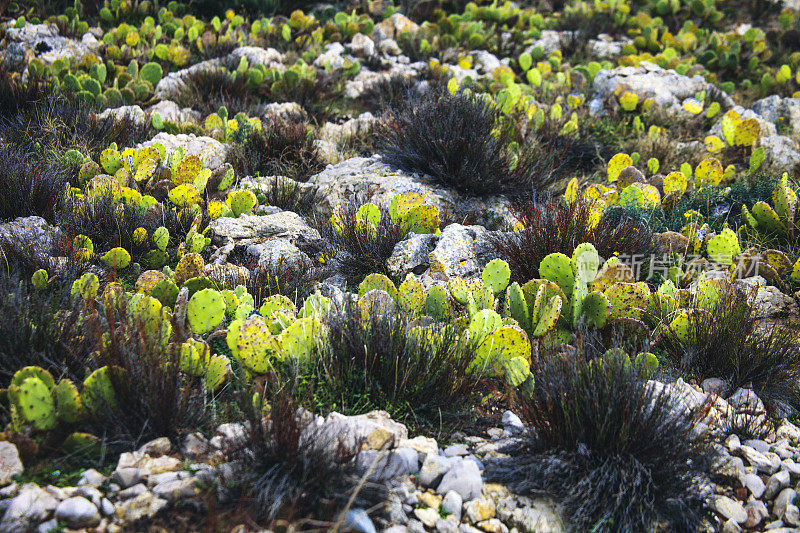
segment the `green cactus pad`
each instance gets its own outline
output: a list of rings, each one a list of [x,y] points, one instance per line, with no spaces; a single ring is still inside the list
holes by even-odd
[[[592,289],[599,292],[603,292],[609,287],[619,282],[633,283],[635,281],[633,271],[629,266],[617,261],[608,260],[601,268],[591,286]]]
[[[433,234],[438,230],[440,222],[438,209],[434,206],[430,205],[419,205],[408,211],[401,219],[401,228],[404,233],[411,232],[419,234]]]
[[[580,243],[574,250],[571,259],[572,268],[576,279],[580,279],[585,283],[590,283],[594,281],[598,273],[600,265],[600,257],[595,247],[590,243]]]
[[[788,277],[792,272],[793,266],[791,261],[783,251],[770,249],[761,253],[761,260],[771,266],[782,277]]]
[[[26,377],[19,386],[16,395],[16,403],[19,413],[25,421],[35,427],[36,429],[44,431],[54,429],[57,423],[55,404],[50,388],[43,381],[37,377]]]
[[[726,296],[733,293],[735,289],[727,279],[706,279],[701,276],[697,283],[695,293],[695,306],[703,309],[712,310],[720,303],[725,300]]]
[[[757,220],[759,229],[763,228],[764,232],[775,234],[785,234],[787,229],[776,212],[766,202],[760,201],[753,206],[751,212],[752,216]]]
[[[198,254],[194,253],[190,253],[183,256],[179,261],[175,269],[174,278],[176,285],[181,286],[183,285],[185,281],[191,278],[198,277],[202,275],[204,264],[203,258]]]
[[[594,328],[601,329],[606,325],[610,314],[610,304],[604,294],[596,291],[590,291],[584,298],[582,304],[582,314],[585,318],[587,323]]]
[[[300,318],[305,318],[315,316],[319,318],[325,316],[330,309],[331,305],[330,299],[324,296],[318,291],[308,296],[303,304],[303,306],[299,313]]]
[[[322,325],[317,317],[300,318],[288,326],[277,338],[278,350],[279,354],[283,357],[292,357],[300,361],[307,361],[316,350],[322,335]]]
[[[161,304],[167,306],[174,306],[179,292],[178,286],[170,279],[158,281],[153,288],[150,293],[154,298],[158,299]]]
[[[20,386],[25,379],[31,377],[35,377],[41,380],[46,385],[48,389],[52,389],[55,385],[55,381],[49,371],[37,366],[26,366],[16,372],[12,378],[10,384]]]
[[[398,302],[405,311],[415,315],[422,313],[425,307],[426,295],[424,285],[411,276],[409,276],[401,284],[398,290]]]
[[[206,367],[207,349],[190,340],[181,345],[179,357],[179,364],[181,371],[192,376],[198,377],[205,375]]]
[[[484,309],[475,313],[471,318],[468,330],[472,341],[485,339],[502,325],[502,320],[499,314],[492,310],[488,309]]]
[[[645,316],[650,323],[657,324],[661,323],[666,320],[674,314],[678,308],[678,303],[671,295],[659,292],[653,292],[648,298],[645,312]]]
[[[294,303],[287,297],[283,295],[277,294],[269,297],[264,300],[259,310],[260,314],[266,319],[272,316],[274,312],[279,310],[288,311],[295,314],[297,313],[297,309]]]
[[[503,292],[508,285],[511,273],[510,268],[507,262],[501,259],[494,259],[486,265],[482,272],[482,279],[484,284],[492,289],[495,296]]]
[[[549,280],[557,284],[564,292],[567,297],[571,295],[573,288],[575,277],[572,268],[571,259],[562,253],[553,253],[545,257],[541,262],[539,266],[539,273],[542,278]]]
[[[540,308],[545,305],[554,296],[559,296],[562,300],[562,307],[561,312],[562,316],[571,318],[572,314],[571,304],[564,292],[557,284],[549,280],[543,279],[536,279],[526,282],[522,287],[522,291],[525,296],[529,311],[531,312],[532,327],[535,327],[541,312]],[[538,298],[540,286],[545,286],[545,291],[540,299]],[[538,299],[539,304],[537,307],[537,300]]]
[[[121,154],[115,149],[108,148],[110,149],[103,150],[100,157],[100,164],[107,174],[114,175],[123,165]]]
[[[433,285],[428,290],[425,303],[427,314],[439,321],[446,321],[452,318],[452,313],[446,290],[440,285]]]
[[[356,219],[371,224],[376,227],[380,224],[381,216],[380,208],[373,203],[367,203],[361,206],[360,206],[356,214]]]
[[[116,397],[110,375],[108,366],[103,366],[90,374],[84,381],[81,393],[81,401],[89,413],[96,415],[107,409],[116,409]]]
[[[454,300],[461,305],[467,305],[468,297],[474,291],[477,284],[482,283],[480,280],[474,279],[467,279],[459,277],[451,277],[448,281],[448,288]]]
[[[83,413],[83,408],[79,393],[75,385],[69,379],[62,379],[54,388],[52,393],[55,400],[57,418],[63,422],[72,424],[79,421]]]
[[[376,289],[387,292],[391,296],[393,300],[397,300],[398,296],[396,287],[392,281],[385,275],[377,273],[367,275],[359,285],[359,298],[371,290]]]
[[[61,444],[60,449],[68,456],[78,456],[83,457],[98,458],[102,456],[103,447],[102,442],[99,438],[88,433],[74,432],[67,437]]]
[[[533,337],[540,337],[544,335],[549,331],[554,328],[560,316],[563,302],[560,296],[552,296],[544,306],[540,306],[541,311],[536,315],[537,321],[533,333]],[[544,292],[544,287],[540,287],[540,291]]]
[[[692,309],[679,313],[672,321],[668,327],[669,332],[675,336],[679,341],[689,344],[694,344],[699,341],[697,332],[706,332],[710,333],[715,326],[715,321],[710,312],[702,309]]]
[[[475,363],[479,365],[490,364],[495,374],[501,377],[505,372],[505,361],[520,357],[530,362],[531,350],[531,344],[525,332],[519,326],[501,326],[485,339],[477,350]]]
[[[139,78],[150,83],[154,88],[162,78],[163,74],[163,68],[157,63],[153,62],[149,62],[142,66],[139,72]]]
[[[78,294],[85,300],[96,298],[99,287],[99,279],[95,273],[87,272],[78,279],[74,281],[71,290],[72,295]]]
[[[773,200],[775,207],[775,211],[778,216],[785,226],[790,228],[794,225],[794,221],[797,204],[797,196],[794,190],[788,184],[788,175],[784,174],[773,193]]]
[[[503,365],[505,376],[505,380],[513,387],[518,387],[524,383],[529,379],[533,379],[530,370],[530,362],[523,357],[517,356],[503,361]]]
[[[236,337],[236,353],[242,363],[247,369],[256,374],[266,374],[272,367],[271,359],[275,354],[275,342],[263,318],[259,316],[250,316],[239,325]]]
[[[713,237],[707,242],[707,252],[710,260],[724,265],[728,265],[732,264],[733,260],[741,251],[737,235],[730,228],[724,228],[720,234]]]
[[[187,310],[187,317],[192,331],[196,334],[202,335],[209,332],[222,323],[225,317],[226,305],[225,300],[219,292],[213,289],[205,289],[197,292],[189,299]]]
[[[218,390],[227,379],[231,372],[231,367],[230,362],[227,357],[218,354],[211,357],[208,362],[205,375],[205,382],[207,390],[213,392]]]
[[[515,320],[527,331],[532,332],[533,327],[532,324],[531,314],[529,309],[522,289],[518,283],[514,282],[507,288],[506,299],[509,315]]]
[[[361,310],[363,319],[366,320],[373,315],[382,315],[394,312],[396,304],[395,301],[388,292],[380,289],[372,289],[358,299],[358,305]]]
[[[635,283],[616,283],[605,289],[604,294],[610,305],[610,312],[609,317],[612,319],[623,317],[633,318],[639,320],[645,310],[650,293],[646,285]]]
[[[228,205],[232,212],[234,217],[238,217],[243,214],[249,214],[258,205],[258,201],[254,193],[249,190],[240,190],[238,191],[230,192],[228,195]]]
[[[131,263],[131,256],[126,250],[120,247],[115,247],[104,254],[101,259],[108,267],[117,270],[126,268]]]

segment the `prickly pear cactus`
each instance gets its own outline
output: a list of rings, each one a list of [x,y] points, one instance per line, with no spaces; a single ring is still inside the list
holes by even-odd
[[[763,230],[767,233],[774,234],[786,234],[787,229],[777,213],[764,201],[758,201],[753,207],[751,211],[752,217],[757,221],[758,229]]]
[[[560,296],[552,296],[545,304],[544,300],[545,288],[540,286],[541,299],[538,303],[537,310],[537,314],[533,317],[535,325],[533,332],[533,337],[542,337],[554,328],[560,316],[563,302]],[[540,298],[537,295],[537,300]]]
[[[519,326],[506,325],[498,328],[484,340],[477,350],[474,365],[481,367],[488,364],[495,375],[501,376],[505,375],[505,362],[520,357],[529,362],[531,354],[531,344],[526,334]]]
[[[590,291],[584,298],[582,304],[582,314],[585,318],[587,323],[594,328],[600,329],[604,327],[609,319],[610,311],[610,305],[608,300],[603,293],[595,291]]]
[[[197,292],[189,299],[187,310],[187,316],[191,329],[195,334],[202,335],[209,332],[222,323],[225,317],[226,305],[224,297],[217,291],[213,289],[205,289]]]
[[[729,228],[724,228],[720,234],[713,237],[707,242],[707,252],[710,259],[715,262],[726,265],[732,264],[733,260],[741,251],[737,235],[734,231]]]
[[[600,260],[599,255],[595,247],[590,243],[581,243],[574,249],[571,259],[572,268],[575,278],[587,284],[593,282],[597,275],[600,267]]]
[[[55,400],[57,418],[63,422],[72,424],[79,421],[83,413],[83,407],[79,393],[75,385],[69,379],[62,379],[53,390],[53,396]]]
[[[50,430],[56,427],[57,421],[56,411],[51,389],[39,377],[27,377],[18,385],[14,395],[18,412],[25,421],[37,429],[43,431]]]
[[[204,262],[201,256],[195,253],[188,253],[180,259],[175,269],[174,278],[176,285],[180,286],[184,284],[188,279],[201,276],[204,266]]]
[[[297,309],[294,303],[287,297],[283,295],[277,294],[269,297],[264,300],[259,310],[260,313],[265,319],[270,317],[277,311],[283,311],[295,314],[297,313]]]
[[[492,289],[494,295],[498,295],[504,291],[508,285],[511,273],[508,263],[501,259],[494,259],[486,265],[482,272],[482,279],[484,284]]]
[[[401,284],[398,290],[398,302],[405,311],[414,315],[422,313],[424,311],[426,299],[426,294],[424,285],[418,281],[410,274]]]
[[[507,288],[506,299],[508,314],[515,320],[527,331],[532,333],[532,321],[530,312],[522,289],[518,283],[514,282]]]
[[[502,325],[502,318],[494,310],[484,309],[475,313],[471,318],[468,329],[471,341],[479,341],[486,338]]]
[[[292,357],[300,361],[307,361],[317,349],[322,338],[322,325],[317,317],[308,317],[299,319],[294,322],[278,335],[277,341],[279,354],[283,357]]]
[[[256,374],[266,374],[272,367],[272,360],[276,355],[275,339],[271,336],[270,331],[263,318],[254,314],[242,322],[237,328],[235,340],[235,354],[248,370]],[[234,325],[230,325],[229,337]]]
[[[99,279],[95,273],[87,272],[78,279],[74,281],[71,290],[71,294],[74,295],[78,294],[85,300],[89,300],[96,297],[99,289]]]
[[[625,317],[632,318],[640,320],[646,307],[648,298],[650,294],[646,285],[637,283],[617,283],[605,289],[604,294],[610,305],[610,319]]]
[[[303,306],[299,313],[300,318],[315,317],[324,317],[330,309],[331,305],[330,299],[324,296],[318,291],[308,296],[303,304]]]
[[[94,371],[85,379],[81,393],[81,401],[89,413],[96,415],[108,409],[112,410],[116,408],[116,397],[110,375],[109,367],[105,366]]]
[[[385,275],[377,273],[372,273],[365,277],[363,281],[359,285],[359,297],[374,289],[385,291],[395,300],[397,300],[397,289],[393,282]]]
[[[258,205],[258,201],[254,193],[249,190],[240,190],[228,193],[227,203],[233,214],[233,216],[238,218],[242,214],[249,214]]]
[[[212,392],[217,391],[227,379],[231,372],[231,367],[230,362],[227,357],[218,354],[213,356],[209,359],[204,378],[207,389]]]
[[[680,341],[689,344],[696,344],[700,339],[700,334],[705,334],[710,333],[715,326],[715,321],[711,313],[703,309],[690,309],[679,313],[668,326],[668,331]]]
[[[553,253],[545,257],[541,262],[539,268],[540,276],[557,284],[563,290],[568,298],[572,293],[575,277],[573,272],[571,259],[565,255],[560,253]]]
[[[452,312],[448,298],[447,292],[441,285],[434,285],[428,289],[425,303],[427,314],[440,321],[445,321],[452,318]]]

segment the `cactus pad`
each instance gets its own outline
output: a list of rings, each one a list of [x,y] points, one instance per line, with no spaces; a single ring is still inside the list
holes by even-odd
[[[572,268],[571,259],[566,255],[559,253],[553,253],[545,257],[541,262],[539,266],[539,272],[540,276],[557,284],[569,298],[572,292],[575,278]]]
[[[82,415],[83,408],[79,393],[75,385],[69,379],[62,379],[54,388],[52,393],[55,400],[57,418],[63,422],[72,424],[78,422]]]
[[[482,272],[482,279],[484,284],[492,289],[495,296],[504,291],[508,285],[511,273],[508,263],[501,259],[494,259],[486,265]]]
[[[387,292],[396,301],[398,296],[396,287],[394,284],[387,276],[377,273],[372,273],[365,277],[363,281],[359,285],[359,297],[374,289],[378,289]]]
[[[200,335],[207,333],[222,323],[225,317],[226,305],[224,298],[219,292],[213,289],[204,289],[197,292],[190,298],[187,308],[187,317],[191,328],[194,333]]]
[[[585,318],[587,323],[593,327],[599,329],[604,327],[608,320],[610,313],[610,305],[607,299],[603,293],[595,291],[591,291],[584,298],[581,306],[582,314]]]

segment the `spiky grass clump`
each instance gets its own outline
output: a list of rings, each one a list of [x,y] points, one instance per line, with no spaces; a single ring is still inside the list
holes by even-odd
[[[478,96],[461,92],[454,95],[441,88],[431,88],[420,97],[411,99],[390,111],[378,138],[378,149],[385,161],[406,171],[427,174],[443,184],[465,193],[478,196],[512,192],[523,193],[532,188],[543,188],[555,180],[559,157],[544,157],[549,151],[546,144],[523,144],[519,158],[514,156],[506,139],[495,131],[500,117],[499,110],[490,102]]]
[[[6,387],[16,371],[27,366],[38,366],[47,370],[55,377],[66,377],[79,382],[83,377],[86,364],[90,351],[90,346],[85,340],[80,323],[78,309],[69,306],[69,285],[64,280],[54,279],[47,289],[34,289],[26,277],[0,275],[0,355],[0,386]]]
[[[186,77],[181,91],[176,94],[173,99],[179,106],[193,108],[205,116],[215,113],[222,107],[226,107],[230,116],[242,112],[252,117],[254,108],[261,100],[259,91],[250,87],[245,77],[241,76],[234,78],[226,68],[220,68],[199,71]]]
[[[295,181],[283,178],[280,176],[276,176],[267,182],[266,187],[260,188],[259,192],[265,197],[267,205],[275,206],[287,211],[291,211],[301,215],[308,215],[313,211],[320,199],[318,191],[315,187],[305,187]]]
[[[305,181],[310,177],[324,169],[325,165],[314,142],[313,132],[306,123],[275,119],[269,119],[262,124],[262,130],[252,133],[241,146],[237,148],[227,157],[239,176],[285,176],[298,181]]]
[[[72,148],[98,161],[101,152],[114,142],[120,147],[133,146],[152,137],[154,133],[148,122],[138,123],[128,117],[119,119],[112,116],[100,119],[92,109],[85,104],[59,95],[53,95],[29,106],[15,115],[0,117],[0,133],[5,141],[22,145],[45,156],[63,160],[63,154]]]
[[[800,410],[800,346],[797,340],[797,331],[777,325],[764,326],[759,324],[757,312],[751,305],[753,294],[731,288],[722,292],[716,304],[711,307],[712,322],[696,319],[690,322],[689,342],[682,342],[676,335],[665,334],[657,346],[678,370],[700,381],[712,377],[724,379],[729,383],[731,392],[741,387],[751,389],[772,410],[780,416],[795,416]]]
[[[326,319],[330,332],[324,346],[311,364],[310,372],[315,386],[314,394],[319,405],[335,408],[348,414],[357,414],[376,409],[386,410],[395,418],[420,422],[438,420],[444,414],[455,414],[471,402],[483,376],[480,367],[473,370],[472,365],[476,355],[476,347],[459,334],[453,325],[434,326],[430,329],[416,328],[403,313],[373,311],[369,313],[355,305],[347,304],[328,313]]]
[[[245,245],[237,245],[227,257],[228,263],[247,269],[247,273],[241,270],[235,271],[226,268],[212,269],[208,276],[221,289],[227,288],[232,290],[239,284],[247,288],[248,293],[253,295],[257,309],[264,299],[272,295],[281,294],[288,297],[297,304],[302,304],[304,298],[313,292],[316,284],[328,273],[324,268],[310,266],[301,262],[279,261],[268,264],[258,264],[258,258],[249,252]]]
[[[242,470],[231,483],[250,518],[263,526],[289,522],[299,526],[333,522],[347,506],[349,501],[360,507],[371,507],[382,495],[380,487],[370,482],[362,484],[357,461],[358,451],[342,446],[345,435],[337,435],[316,430],[303,419],[303,413],[294,397],[297,383],[282,381],[278,386],[274,375],[265,381],[254,384],[253,389],[240,391],[238,404],[245,417],[246,436],[243,443],[231,452],[231,456],[241,464]]]
[[[509,262],[514,280],[522,282],[539,277],[539,264],[548,254],[559,252],[570,256],[578,244],[585,242],[592,243],[597,249],[601,257],[608,258],[616,253],[623,254],[650,254],[653,250],[653,234],[648,224],[630,217],[617,217],[605,213],[596,225],[592,226],[592,210],[590,205],[581,201],[568,204],[549,196],[534,197],[517,204],[511,211],[524,224],[524,230],[494,235],[492,239],[498,255]]]
[[[35,104],[53,96],[52,91],[52,83],[41,78],[30,76],[25,84],[3,65],[0,65],[0,117],[11,117]]]
[[[333,224],[331,220],[326,218],[316,218],[315,225],[323,239],[327,241],[328,247],[324,254],[328,266],[336,273],[344,276],[349,284],[358,284],[366,275],[373,273],[390,274],[387,262],[393,253],[395,245],[405,238],[400,223],[393,220],[386,209],[381,209],[381,218],[377,227],[366,224],[356,218],[359,207],[364,203],[354,199],[336,210],[337,223]]]
[[[705,516],[701,481],[713,457],[706,439],[694,432],[693,420],[689,414],[674,408],[674,400],[666,390],[650,385],[639,369],[616,358],[590,362],[577,355],[551,358],[536,375],[534,390],[520,397],[518,408],[522,417],[530,426],[529,432],[520,444],[509,450],[511,457],[487,463],[489,478],[508,485],[515,492],[547,491],[560,499],[577,531],[654,531],[661,527],[676,531],[695,531]]]
[[[99,307],[98,312],[87,317],[87,333],[94,344],[95,355],[92,361],[93,368],[108,367],[110,381],[114,391],[114,402],[109,402],[104,398],[92,398],[98,408],[92,421],[94,434],[102,436],[110,447],[126,452],[151,439],[166,436],[177,444],[185,433],[205,428],[210,412],[207,407],[206,394],[202,380],[183,373],[180,366],[180,349],[184,334],[179,324],[165,315],[156,316],[139,316],[127,308],[127,302],[121,301],[118,307],[110,300]],[[176,342],[165,342],[162,336],[166,330],[166,339]]]
[[[40,216],[51,223],[62,206],[69,182],[66,173],[56,164],[29,154],[22,147],[0,144],[0,201],[0,219],[5,220],[28,216]]]

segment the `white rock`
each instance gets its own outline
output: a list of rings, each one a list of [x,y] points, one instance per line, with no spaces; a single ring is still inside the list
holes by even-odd
[[[69,526],[73,528],[78,528],[93,527],[99,524],[101,518],[97,507],[91,502],[85,498],[79,496],[66,499],[57,505],[55,511],[55,515],[58,520],[64,522]]]
[[[20,475],[25,471],[19,455],[16,445],[7,441],[0,441],[0,485],[5,485],[11,483],[13,476]]]
[[[182,146],[186,151],[186,155],[196,155],[205,161],[205,167],[213,171],[220,167],[225,161],[227,154],[230,149],[230,145],[224,144],[210,137],[202,136],[196,136],[193,134],[181,134],[173,135],[162,131],[150,140],[137,145],[137,148],[147,147],[159,142],[164,145],[168,154],[175,150],[177,147]]]
[[[26,484],[20,489],[20,494],[12,500],[6,510],[0,525],[0,530],[4,533],[24,533],[49,516],[56,508],[58,501],[45,491],[34,484]]]
[[[741,503],[726,496],[720,496],[714,500],[713,505],[716,512],[726,519],[734,519],[739,524],[743,524],[747,519],[747,514]]]

